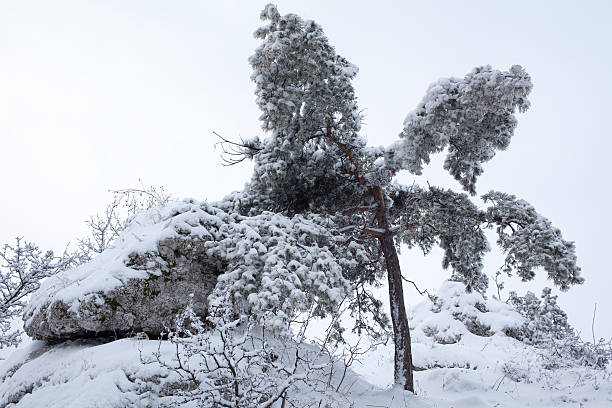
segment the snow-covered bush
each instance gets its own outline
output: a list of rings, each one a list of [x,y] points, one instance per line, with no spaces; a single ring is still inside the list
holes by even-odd
[[[236,220],[223,226],[220,239],[211,244],[210,254],[223,261],[227,266],[210,298],[213,307],[232,305],[233,311],[255,317],[259,322],[276,331],[282,331],[297,315],[312,310],[317,317],[323,317],[335,309],[349,294],[349,286],[343,275],[343,266],[351,262],[356,262],[352,257],[354,253],[335,251],[331,249],[335,244],[333,223],[328,219],[312,214],[305,216],[297,215],[291,218],[270,212],[264,212],[258,216],[244,217],[233,214]]]
[[[514,292],[510,293],[509,303],[513,305],[518,312],[526,318],[525,324],[523,325],[519,334],[521,340],[531,344],[540,344],[551,339],[556,340],[560,340],[568,336],[572,329],[567,320],[567,315],[559,306],[556,301],[557,297],[552,295],[550,288],[544,288],[540,300],[536,295],[529,291],[524,296],[520,297]]]
[[[417,338],[421,333],[430,338],[437,344],[453,344],[468,336],[490,337],[496,334],[501,335],[508,335],[522,326],[524,319],[509,305],[495,299],[490,299],[477,292],[467,292],[464,282],[446,281],[435,295],[421,303],[411,310],[411,326],[416,333]]]
[[[549,361],[548,364],[551,368],[570,365],[578,363],[578,364],[601,368],[605,367],[612,356],[612,344],[602,339],[595,343],[585,342],[568,322],[567,315],[560,307],[557,302],[557,296],[552,294],[551,288],[545,287],[540,298],[528,291],[524,296],[518,296],[515,292],[511,292],[509,301],[521,315],[525,317],[525,323],[513,334],[517,339],[547,351]]]
[[[318,345],[310,344],[305,341],[304,332],[308,325],[309,317],[305,318],[296,334],[288,336],[288,331],[281,335],[274,334],[277,328],[270,332],[265,325],[261,325],[254,319],[232,315],[232,311],[221,306],[213,307],[205,325],[190,307],[177,317],[176,330],[169,333],[169,339],[176,347],[176,354],[172,360],[158,353],[151,356],[142,356],[145,364],[159,364],[163,367],[179,374],[183,379],[172,386],[171,397],[165,398],[164,407],[226,407],[267,408],[275,406],[290,407],[345,407],[349,406],[337,391],[340,386],[337,382],[338,373],[334,373],[332,359],[327,348],[329,336]]]

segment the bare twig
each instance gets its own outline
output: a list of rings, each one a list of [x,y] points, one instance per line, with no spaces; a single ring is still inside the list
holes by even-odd
[[[420,295],[426,295],[431,299],[433,299],[433,295],[430,294],[427,289],[423,290],[420,290],[416,284],[416,283],[411,280],[407,279],[406,277],[402,276],[402,279],[407,282],[413,285],[414,287]]]
[[[597,304],[595,301],[594,308],[592,321],[592,325],[591,327],[592,331],[593,345],[597,344],[596,343],[594,331],[594,325],[596,313],[597,308]]]
[[[213,134],[221,139],[214,144],[215,149],[218,145],[221,150],[221,158],[223,166],[231,166],[239,163],[250,157],[255,153],[262,149],[252,145],[246,144],[242,138],[240,143],[229,140],[213,130]]]

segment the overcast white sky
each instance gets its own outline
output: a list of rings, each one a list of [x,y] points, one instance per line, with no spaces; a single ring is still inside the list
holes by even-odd
[[[140,177],[147,184],[163,185],[177,196],[213,200],[242,187],[250,178],[251,165],[222,168],[214,148],[213,129],[231,138],[261,134],[247,59],[257,44],[251,34],[260,24],[258,17],[265,1],[16,1],[0,0],[0,243],[19,235],[55,251],[85,232],[84,219],[103,209],[109,198],[106,190],[136,186]],[[492,189],[513,193],[530,202],[564,232],[565,239],[575,240],[586,283],[559,296],[574,325],[590,338],[593,307],[597,301],[596,336],[612,337],[612,303],[609,261],[611,146],[609,119],[612,106],[610,2],[515,1],[511,2],[473,1],[424,2],[340,1],[277,1],[280,13],[294,12],[321,23],[338,52],[361,68],[355,84],[361,108],[367,109],[363,132],[373,144],[389,144],[398,136],[405,116],[420,101],[429,83],[443,76],[463,76],[476,65],[490,64],[501,70],[521,63],[533,77],[532,110],[519,116],[519,125],[510,147],[489,163],[478,185],[479,194]],[[448,273],[441,271],[439,251],[426,258],[404,251],[401,262],[405,274],[428,288],[436,288]],[[418,181],[459,188],[442,170],[438,159]],[[512,283],[521,293],[528,289],[538,292],[546,282],[542,275],[534,284]],[[487,273],[492,274],[501,262],[495,253],[487,261]],[[401,175],[402,182],[413,183],[414,176]],[[412,291],[408,303],[418,300]]]

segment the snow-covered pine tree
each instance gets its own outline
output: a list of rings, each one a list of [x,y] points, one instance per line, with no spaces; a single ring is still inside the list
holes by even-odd
[[[316,202],[325,206],[329,204],[329,194],[345,198],[338,201],[344,202],[348,196],[355,193],[355,187],[346,176],[354,171],[355,167],[351,160],[337,160],[347,155],[341,151],[349,146],[354,160],[363,161],[365,140],[359,136],[360,118],[351,81],[357,73],[357,68],[337,54],[326,38],[321,27],[313,21],[304,21],[294,13],[281,17],[275,6],[267,5],[260,17],[270,23],[254,32],[263,42],[250,59],[253,70],[252,79],[256,85],[257,102],[262,111],[261,119],[263,129],[270,132],[270,137],[262,141],[250,141],[258,147],[251,190],[256,201],[256,207],[291,213],[311,211]]]
[[[395,347],[395,382],[410,391],[414,391],[409,327],[403,298],[402,277],[397,251],[397,245],[419,246],[426,254],[436,243],[445,250],[443,266],[453,268],[453,278],[464,282],[469,290],[483,291],[488,283],[482,271],[482,257],[489,247],[483,229],[495,227],[499,236],[498,243],[507,255],[503,271],[516,271],[523,280],[532,279],[536,268],[543,267],[554,282],[563,289],[582,281],[576,262],[573,243],[563,240],[561,233],[527,203],[508,194],[491,192],[482,197],[492,205],[481,211],[466,194],[437,188],[406,187],[393,183],[393,176],[402,169],[418,175],[433,153],[448,150],[445,167],[472,196],[476,193],[475,180],[483,172],[481,164],[493,158],[496,151],[508,147],[517,122],[513,112],[529,108],[527,97],[532,87],[528,74],[518,65],[507,71],[497,71],[488,66],[478,67],[463,78],[442,79],[430,86],[423,101],[406,119],[399,140],[386,148],[369,148],[359,134],[360,118],[351,81],[357,73],[356,67],[337,54],[317,24],[293,14],[281,16],[274,5],[267,5],[260,16],[269,23],[254,33],[263,42],[251,58],[258,105],[262,110],[263,129],[270,134],[265,140],[251,139],[238,146],[241,153],[255,161],[255,171],[246,197],[236,197],[241,211],[253,214],[266,210],[287,214],[316,213],[330,217],[343,235],[337,242],[337,248],[357,243],[371,253],[371,262],[360,262],[342,271],[353,284],[358,329],[368,326],[360,312],[364,306],[375,317],[380,315],[380,303],[366,294],[365,285],[379,282],[386,274],[389,287],[391,317]],[[383,324],[384,318],[374,319]]]

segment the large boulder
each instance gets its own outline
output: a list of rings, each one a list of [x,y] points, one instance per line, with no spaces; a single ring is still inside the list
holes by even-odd
[[[41,340],[59,340],[109,335],[119,337],[143,332],[155,338],[172,326],[176,315],[192,301],[195,312],[202,316],[206,314],[207,298],[213,289],[224,266],[222,262],[209,255],[209,248],[227,219],[227,214],[211,205],[190,200],[185,200],[147,211],[134,217],[126,229],[114,244],[90,262],[47,279],[33,296],[24,313],[25,329],[29,336]]]

